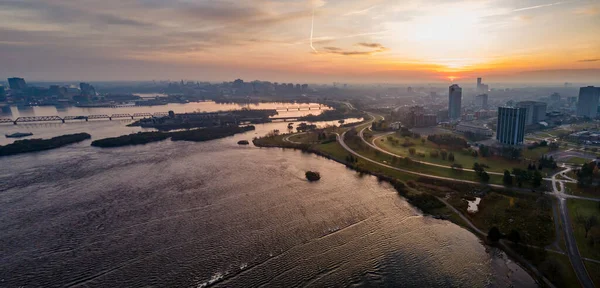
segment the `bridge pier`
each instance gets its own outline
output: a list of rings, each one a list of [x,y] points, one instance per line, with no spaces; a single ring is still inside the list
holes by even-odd
[[[17,125],[17,121],[12,122],[15,124],[13,125]]]
[[[61,119],[62,123],[65,123],[65,120],[63,119]]]
[[[85,117],[85,121],[88,122],[88,117]]]
[[[112,121],[112,117],[109,117],[109,121]]]

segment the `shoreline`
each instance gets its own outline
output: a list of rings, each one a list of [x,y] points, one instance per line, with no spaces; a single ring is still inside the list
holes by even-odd
[[[385,181],[394,187],[399,196],[403,197],[410,205],[418,209],[425,215],[440,220],[448,221],[469,231],[482,241],[482,243],[490,247],[495,247],[502,250],[506,255],[510,257],[535,280],[538,285],[545,287],[556,287],[547,278],[528,261],[511,248],[502,240],[496,243],[491,243],[487,238],[484,232],[479,229],[471,222],[466,222],[468,225],[429,213],[425,212],[423,206],[420,206],[419,202],[412,201],[396,188],[399,182],[402,186],[407,186],[404,182],[383,174],[360,168],[349,164],[343,160],[335,158],[335,156],[330,155],[316,149],[310,147],[310,144],[302,144],[286,143],[287,147],[282,145],[272,144],[263,144],[257,143],[257,139],[253,139],[253,144],[259,148],[274,148],[300,150],[301,153],[310,153],[336,162],[345,166],[350,169],[362,174],[366,174],[377,177],[378,181]],[[456,215],[466,220],[464,215],[457,210],[453,206],[434,195],[431,195],[451,210]],[[419,177],[418,179],[423,178],[427,177]]]

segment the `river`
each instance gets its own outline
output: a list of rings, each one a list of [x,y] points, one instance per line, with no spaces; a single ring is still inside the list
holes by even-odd
[[[119,114],[150,113],[174,111],[176,113],[209,112],[235,110],[239,110],[243,108],[258,109],[271,109],[300,107],[318,107],[319,103],[253,103],[246,105],[231,103],[218,103],[211,101],[203,102],[179,103],[170,103],[165,105],[147,106],[129,106],[116,108],[104,107],[86,107],[64,106],[4,106],[0,113],[0,117],[10,118],[14,119],[25,116],[82,116],[102,114]],[[287,116],[304,116],[310,114],[319,115],[323,110],[314,109],[308,110],[299,110],[290,109],[290,111],[282,111],[281,114]],[[326,105],[322,109],[329,109]]]
[[[143,287],[150,286],[204,287],[308,286],[313,287],[348,286],[427,287],[536,287],[531,277],[499,250],[485,246],[475,235],[452,223],[425,216],[412,207],[387,184],[378,182],[375,177],[360,175],[331,160],[290,150],[236,145],[237,141],[263,135],[275,129],[286,131],[287,123],[257,124],[257,130],[218,140],[200,143],[164,141],[147,145],[106,149],[91,147],[88,141],[49,151],[0,158],[0,287],[35,286]],[[47,136],[87,131],[95,139],[124,134],[141,129],[118,121],[100,121],[92,123],[64,124],[40,124]],[[308,169],[320,171],[323,179],[314,183],[307,182],[303,174]],[[3,132],[20,125],[0,126]]]

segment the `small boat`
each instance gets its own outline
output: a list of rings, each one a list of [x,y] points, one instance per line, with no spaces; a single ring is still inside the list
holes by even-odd
[[[245,140],[240,140],[239,142],[238,140],[238,145],[249,145],[249,141]]]
[[[6,134],[4,135],[8,138],[20,138],[30,136],[34,134],[32,133],[24,133],[17,132],[17,133],[10,134]]]

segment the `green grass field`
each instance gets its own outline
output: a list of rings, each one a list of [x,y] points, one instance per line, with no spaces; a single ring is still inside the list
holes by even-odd
[[[598,224],[589,231],[587,238],[585,236],[585,230],[583,225],[576,220],[578,214],[584,217],[588,217],[594,214],[600,222],[600,206],[599,202],[575,199],[568,199],[567,203],[569,211],[569,215],[571,219],[578,248],[583,257],[600,260],[600,243],[596,242],[594,245],[592,241],[593,235],[596,235],[596,237],[600,237],[600,224]]]
[[[584,263],[588,272],[589,275],[592,279],[596,287],[600,287],[600,273],[596,272],[599,271],[600,271],[600,264],[588,261],[584,261]]]
[[[596,198],[600,198],[600,187],[594,187],[584,188],[578,187],[577,183],[565,183],[566,193],[577,196],[588,197]],[[575,179],[577,179],[576,176]]]
[[[416,163],[414,162],[410,163],[406,163],[406,161],[401,160],[394,162],[394,157],[376,150],[364,143],[357,137],[356,139],[348,141],[346,138],[346,144],[352,149],[358,153],[368,158],[381,163],[416,172],[431,175],[478,182],[479,180],[478,176],[472,172],[457,170]],[[502,180],[500,175],[490,175],[490,184],[502,184]]]
[[[588,164],[587,163],[591,162],[591,160],[583,158],[577,157],[572,157],[568,159],[564,162],[578,165]]]
[[[488,171],[497,172],[502,172],[506,169],[511,170],[516,167],[522,168],[526,168],[526,165],[520,161],[513,161],[498,157],[473,157],[469,152],[468,156],[466,151],[448,150],[448,152],[453,152],[455,158],[454,162],[442,159],[441,156],[435,157],[431,157],[431,152],[434,151],[438,152],[443,148],[429,141],[423,142],[419,139],[393,137],[391,139],[400,141],[401,144],[407,141],[414,144],[414,146],[408,147],[395,144],[386,137],[378,138],[375,142],[376,146],[395,154],[405,157],[409,157],[416,160],[428,162],[448,166],[450,166],[454,163],[462,164],[464,168],[472,169],[474,162],[485,164],[489,166]],[[409,152],[410,147],[415,148],[417,153],[413,156]],[[423,153],[426,157],[419,157],[418,153]]]
[[[498,227],[502,233],[509,234],[513,229],[519,232],[524,243],[543,247],[552,243],[555,238],[555,233],[552,210],[552,201],[546,196],[542,196],[533,194],[532,196],[516,195],[508,195],[497,193],[488,193],[481,201],[478,212],[470,215],[472,222],[485,231],[489,231],[491,227]]]
[[[523,149],[522,156],[525,158],[533,160],[536,160],[540,158],[549,152],[549,147],[538,147],[534,149],[526,149],[528,148]]]

